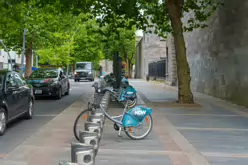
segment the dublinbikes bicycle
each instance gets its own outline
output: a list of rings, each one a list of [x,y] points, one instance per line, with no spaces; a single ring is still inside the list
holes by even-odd
[[[103,112],[106,117],[114,123],[114,130],[119,131],[118,136],[122,136],[121,135],[122,128],[129,138],[136,140],[141,140],[148,136],[152,130],[153,122],[151,114],[152,116],[152,109],[150,108],[145,107],[141,106],[136,106],[128,110],[128,102],[126,101],[130,100],[134,99],[134,95],[130,92],[126,92],[125,95],[122,95],[122,101],[126,102],[125,107],[122,114],[118,116],[110,116],[108,113],[101,104],[91,103],[91,108],[89,108],[81,112],[76,119],[74,125],[74,135],[77,140],[79,140],[79,133],[83,126],[79,124],[82,119],[85,123],[89,114],[92,113],[99,111],[99,110]]]
[[[121,81],[121,87],[119,89],[115,89],[111,86],[104,87],[103,89],[99,88],[98,87],[98,92],[101,93],[110,92],[111,96],[115,98],[118,102],[122,102],[121,98],[123,94],[127,91],[128,91],[132,90],[130,91],[134,92],[134,98],[131,100],[127,100],[128,104],[129,109],[130,108],[134,107],[137,103],[137,93],[135,89],[134,90],[133,86],[129,85],[129,82],[128,81],[124,76]],[[108,79],[108,82],[112,81],[113,82],[109,84],[111,84],[115,81],[113,77]]]

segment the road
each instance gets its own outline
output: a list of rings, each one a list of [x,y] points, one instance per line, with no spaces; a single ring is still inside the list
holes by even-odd
[[[90,86],[94,83],[90,82],[77,82],[71,81],[71,89],[70,94],[71,95],[62,97],[61,100],[57,100],[52,98],[38,98],[35,102],[35,111],[34,118],[30,120],[26,120],[20,119],[14,122],[9,125],[5,135],[0,137],[0,158],[4,157],[4,155],[6,155],[10,152],[16,147],[33,134],[40,128],[44,125],[48,123],[50,121],[70,105],[81,95],[86,97],[90,94],[89,90]],[[88,90],[83,90],[86,89]],[[92,91],[93,93],[93,88]],[[87,91],[89,92],[84,92]]]

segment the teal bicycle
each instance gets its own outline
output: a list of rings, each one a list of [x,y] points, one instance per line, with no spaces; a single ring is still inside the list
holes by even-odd
[[[79,132],[84,130],[84,123],[87,122],[87,119],[90,114],[93,114],[97,112],[103,112],[106,117],[114,123],[114,130],[119,131],[118,136],[121,136],[121,132],[123,129],[129,138],[136,140],[140,140],[145,138],[149,135],[152,130],[153,124],[152,113],[152,109],[150,108],[145,107],[141,106],[136,106],[130,109],[128,109],[128,100],[131,100],[135,98],[132,91],[130,91],[126,90],[125,94],[122,95],[121,98],[124,103],[124,101],[126,102],[125,107],[122,114],[117,116],[111,116],[105,109],[101,104],[93,103],[89,103],[89,108],[81,112],[76,119],[74,125],[74,135],[77,140],[79,140]],[[82,122],[83,124],[80,123]]]

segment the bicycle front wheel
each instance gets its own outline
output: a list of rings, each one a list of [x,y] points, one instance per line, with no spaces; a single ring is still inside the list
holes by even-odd
[[[74,123],[73,131],[74,133],[75,138],[79,141],[80,139],[79,140],[79,135],[80,131],[84,131],[85,130],[84,125],[87,121],[89,115],[91,111],[91,109],[86,109],[82,111],[77,117]]]
[[[153,125],[153,120],[151,115],[148,115],[145,119],[139,126],[133,127],[124,128],[125,132],[127,135],[129,137],[134,140],[141,140],[147,137],[150,133],[152,129]]]

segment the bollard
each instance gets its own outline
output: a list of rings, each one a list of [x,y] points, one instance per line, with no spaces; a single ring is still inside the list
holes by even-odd
[[[101,137],[102,130],[101,125],[100,123],[86,122],[85,125],[85,130],[91,132],[97,132],[99,137]]]
[[[89,155],[92,151],[94,154],[94,147],[91,145],[89,145],[81,143],[71,143],[71,162],[76,163],[77,163],[77,157],[76,153],[80,151],[84,151],[89,153]]]
[[[84,143],[88,145],[92,145],[94,149],[94,154],[96,157],[97,152],[99,148],[99,145],[100,137],[99,137],[97,132],[93,132],[83,131],[81,133],[81,130],[79,134],[80,142],[83,143]]]
[[[92,150],[90,151],[80,151],[76,153],[76,157],[78,165],[95,165],[95,160],[94,151]]]
[[[91,122],[96,123],[100,123],[101,124],[101,128],[103,128],[104,124],[104,117],[103,116],[99,116],[91,115],[89,116],[88,117],[88,121]]]
[[[79,165],[79,164],[66,161],[63,161],[59,162],[59,165]]]

